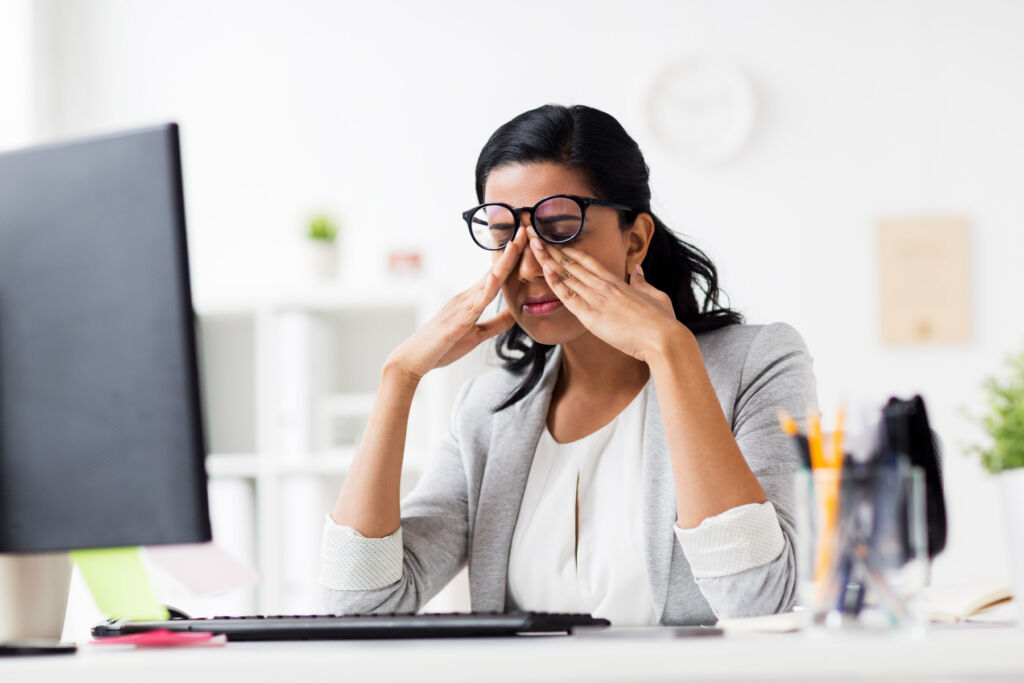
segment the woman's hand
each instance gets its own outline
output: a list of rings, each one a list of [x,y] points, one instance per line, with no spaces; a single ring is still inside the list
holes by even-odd
[[[576,248],[545,244],[529,226],[530,247],[544,271],[545,278],[552,291],[589,331],[610,345],[639,360],[650,363],[654,355],[661,352],[665,334],[686,333],[687,329],[676,320],[670,297],[647,282],[639,265],[632,272],[628,283],[610,272],[594,258]]]
[[[432,369],[445,366],[459,359],[482,342],[510,329],[514,323],[510,310],[505,306],[499,314],[483,322],[478,322],[479,316],[496,296],[503,283],[516,267],[527,244],[526,231],[520,230],[513,241],[508,244],[499,258],[476,284],[452,298],[437,314],[392,352],[387,362],[396,366],[417,381]]]

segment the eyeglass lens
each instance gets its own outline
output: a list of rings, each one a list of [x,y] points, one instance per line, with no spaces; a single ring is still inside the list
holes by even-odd
[[[534,213],[534,229],[543,237],[555,242],[563,242],[571,239],[579,232],[583,219],[582,207],[575,201],[564,197],[555,197],[546,200],[538,205]],[[503,247],[513,236],[515,220],[512,212],[506,207],[494,205],[482,206],[472,217],[471,222],[474,238],[483,248],[496,249]]]

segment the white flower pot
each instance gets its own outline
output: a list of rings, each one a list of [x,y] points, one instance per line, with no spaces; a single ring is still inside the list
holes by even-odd
[[[336,243],[311,240],[307,244],[308,266],[311,279],[316,282],[331,282],[337,277],[338,269],[338,251]]]
[[[1003,522],[1005,530],[1012,582],[1018,616],[1018,626],[1024,627],[1024,468],[1016,468],[999,473],[997,477],[1003,514]]]

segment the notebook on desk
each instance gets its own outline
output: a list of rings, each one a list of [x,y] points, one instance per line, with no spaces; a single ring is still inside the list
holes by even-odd
[[[931,586],[925,589],[930,621],[940,623],[955,623],[968,620],[979,614],[996,606],[1011,600],[1013,596],[1012,588],[1007,581],[982,581],[953,585]]]
[[[162,629],[177,631],[223,633],[231,641],[315,640],[356,639],[486,637],[544,634],[568,634],[578,627],[610,627],[610,621],[579,613],[513,612],[459,613],[327,615],[294,615],[194,618],[176,618],[154,621],[111,621],[94,627],[91,634],[98,639]]]

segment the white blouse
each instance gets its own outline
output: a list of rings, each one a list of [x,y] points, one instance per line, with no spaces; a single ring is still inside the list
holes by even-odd
[[[507,587],[508,607],[537,611],[582,612],[609,619],[616,625],[656,625],[657,620],[645,567],[641,514],[641,463],[647,390],[646,386],[614,420],[589,435],[569,443],[556,443],[546,426],[538,442],[511,543]]]
[[[609,619],[615,625],[657,625],[657,620],[646,569],[642,523],[642,494],[641,471],[648,384],[612,422],[584,438],[565,444],[556,443],[545,427],[534,455],[511,544],[506,588],[507,608],[553,612],[582,612]],[[672,525],[696,581],[733,574],[770,562],[782,552],[785,543],[773,504],[769,502],[738,506],[703,520],[697,528],[685,529]],[[353,528],[336,524],[328,515],[324,525],[320,585],[331,590],[376,590],[397,582],[403,575],[402,527],[385,538],[366,538]]]

